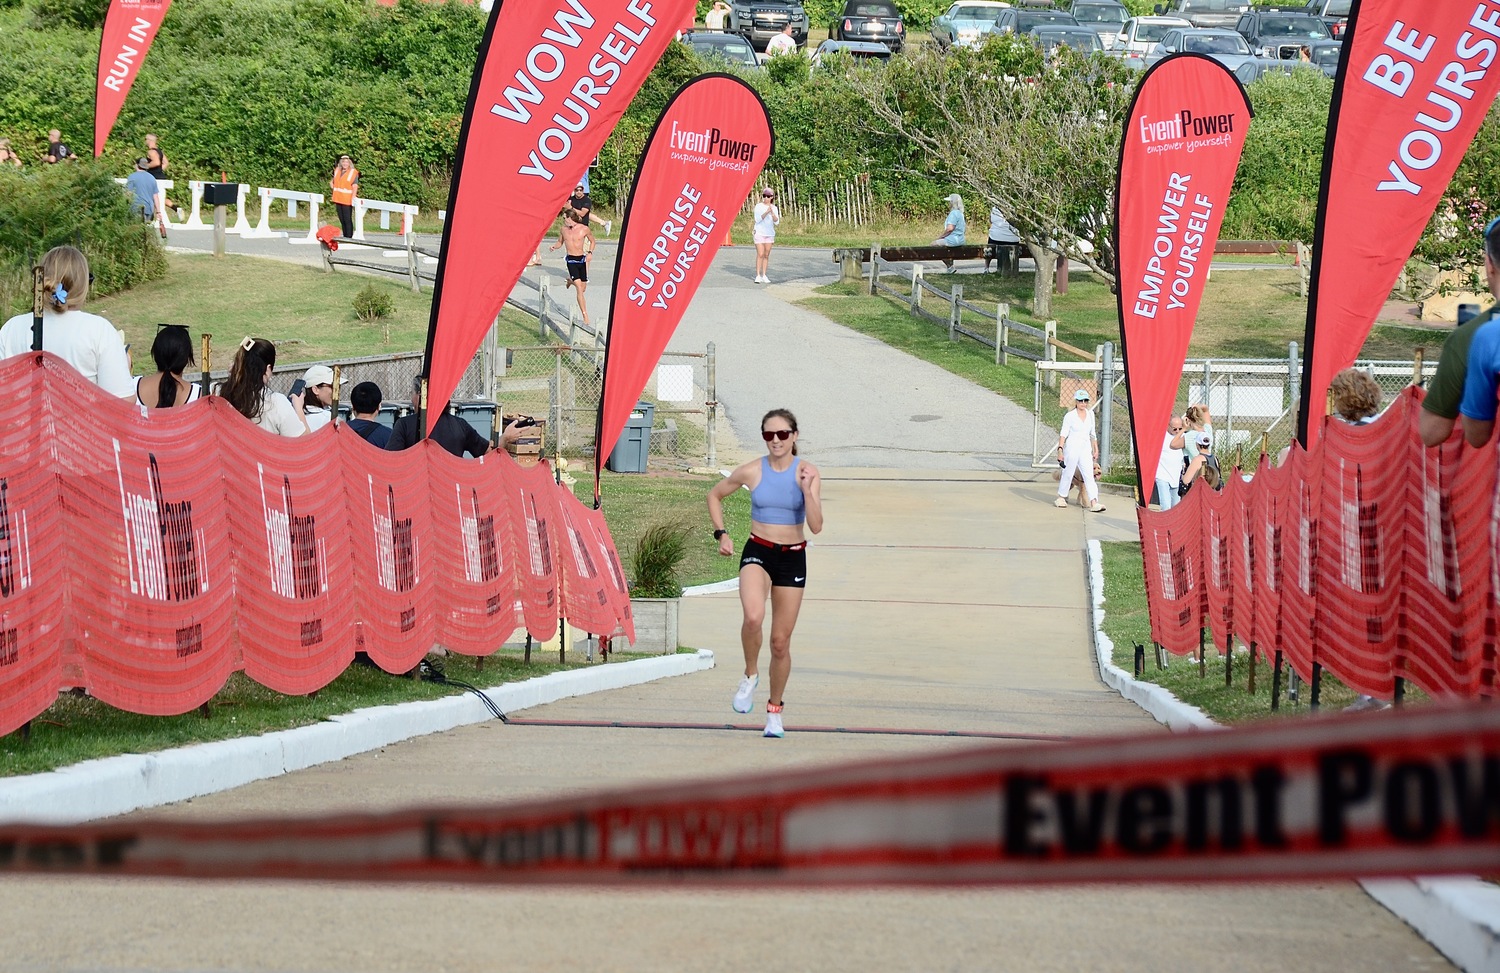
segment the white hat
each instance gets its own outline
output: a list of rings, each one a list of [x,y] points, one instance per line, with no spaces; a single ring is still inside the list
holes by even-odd
[[[1201,446],[1212,446],[1212,437],[1207,431],[1199,431],[1194,438],[1196,443]]]
[[[953,193],[944,198],[946,202],[962,202],[962,197],[957,193]]]
[[[328,365],[314,365],[307,369],[303,376],[304,383],[310,387],[325,384],[331,385],[334,380],[333,370]]]

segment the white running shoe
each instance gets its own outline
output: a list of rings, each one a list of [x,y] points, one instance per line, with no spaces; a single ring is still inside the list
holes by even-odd
[[[782,713],[780,708],[774,711],[768,709],[767,716],[767,720],[764,732],[764,736],[768,738],[784,738],[784,729],[782,719]]]
[[[753,706],[753,695],[758,683],[758,674],[754,676],[747,676],[742,679],[732,701],[734,711],[740,713],[749,713]]]

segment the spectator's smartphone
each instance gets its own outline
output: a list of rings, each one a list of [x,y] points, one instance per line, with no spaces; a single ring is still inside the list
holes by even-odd
[[[298,395],[304,392],[306,385],[305,381],[299,377],[292,385],[289,393],[289,397]]]

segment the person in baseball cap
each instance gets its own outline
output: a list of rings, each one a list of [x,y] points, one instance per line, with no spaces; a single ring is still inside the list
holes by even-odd
[[[309,430],[314,432],[331,421],[334,390],[333,391],[334,374],[330,366],[320,364],[309,367],[302,377],[306,387],[306,396],[304,402],[304,409],[307,419]]]

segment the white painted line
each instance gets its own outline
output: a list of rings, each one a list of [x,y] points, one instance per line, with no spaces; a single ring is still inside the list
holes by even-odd
[[[258,736],[196,745],[154,753],[125,755],[87,761],[48,773],[0,780],[0,822],[68,824],[86,822],[213,793],[379,748],[400,741],[495,718],[477,697],[466,693],[441,699],[366,708],[313,725]],[[713,652],[701,650],[621,663],[611,663],[547,675],[483,690],[507,714],[563,699],[713,668]]]

